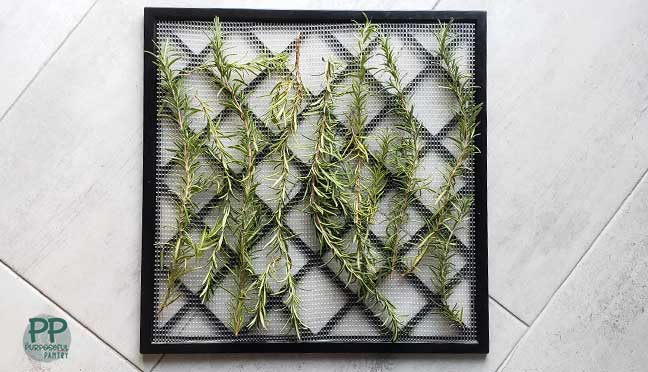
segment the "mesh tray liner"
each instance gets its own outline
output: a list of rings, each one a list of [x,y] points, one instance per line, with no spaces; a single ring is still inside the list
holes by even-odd
[[[336,276],[339,267],[325,255],[320,256],[314,229],[302,201],[304,186],[296,182],[291,191],[292,201],[286,219],[295,236],[289,241],[294,264],[293,272],[298,280],[302,318],[308,329],[302,336],[303,342],[391,342],[391,338],[381,326],[381,321],[370,308],[358,301],[355,285],[345,286],[345,275]],[[440,24],[380,23],[378,32],[390,36],[398,58],[398,66],[418,120],[423,128],[424,148],[418,176],[429,179],[433,188],[441,183],[441,171],[456,150],[449,138],[456,126],[451,110],[454,100],[449,92],[443,88],[445,77],[436,57],[437,42],[434,36]],[[458,271],[452,302],[463,306],[466,328],[462,330],[453,327],[436,312],[430,275],[424,261],[415,278],[393,274],[381,283],[379,288],[396,306],[405,326],[397,342],[438,342],[475,343],[477,339],[475,307],[476,288],[474,222],[472,212],[458,236],[460,243],[454,262]],[[303,82],[312,95],[309,102],[322,90],[323,57],[331,56],[342,63],[336,82],[348,87],[348,73],[356,54],[357,24],[306,24],[243,22],[222,22],[223,31],[234,60],[249,60],[260,54],[290,52],[290,62],[294,61],[294,45],[299,33],[303,34],[300,65]],[[287,318],[279,297],[268,301],[268,330],[250,329],[235,337],[229,327],[229,292],[235,284],[224,269],[219,278],[220,286],[210,304],[202,305],[198,297],[203,274],[200,270],[183,278],[180,299],[155,316],[152,343],[223,342],[291,342],[296,340],[292,331],[285,326]],[[161,245],[172,239],[175,232],[175,214],[174,191],[178,188],[179,172],[169,165],[175,128],[171,123],[159,119],[157,124],[156,185],[156,263],[154,273],[154,311],[158,309],[166,286],[166,273],[159,261]],[[207,45],[210,22],[184,21],[157,21],[157,42],[169,40],[182,57],[179,66],[190,70],[210,57]],[[397,120],[390,111],[390,94],[385,88],[386,75],[373,69],[368,77],[371,94],[368,103],[368,141],[370,149],[377,149],[377,136]],[[240,121],[218,103],[217,91],[206,75],[194,72],[187,77],[187,89],[208,103],[221,120],[225,132],[235,133]],[[262,130],[271,136],[275,128],[264,120],[269,101],[268,94],[278,77],[263,75],[245,77],[251,89],[249,104]],[[294,156],[293,169],[303,175],[308,166],[316,117],[308,116],[301,121],[297,134],[289,143]],[[464,70],[472,74],[474,67],[474,23],[453,23],[450,28],[455,37],[452,44]],[[424,233],[423,216],[431,212],[434,196],[425,191],[409,210],[409,223],[405,228],[409,247]],[[263,150],[257,164],[258,196],[265,206],[267,218],[274,207],[272,184],[273,165]],[[200,221],[194,224],[197,235],[203,223],[210,224],[218,212],[213,194],[206,192],[197,197]],[[375,224],[371,229],[376,243],[384,242],[387,210],[394,191],[388,183]],[[266,262],[265,250],[260,250],[270,237],[266,230],[256,247],[261,251],[255,254],[256,272],[261,271]],[[461,193],[474,193],[474,175],[469,173],[457,182]],[[342,96],[337,100],[336,117],[344,126],[348,97]],[[197,118],[191,125],[195,131],[204,130],[205,122]],[[375,53],[368,65],[379,68],[382,59]],[[405,263],[413,256],[415,249],[409,249],[404,256]],[[377,53],[378,46],[375,40],[370,46]],[[239,139],[231,138],[229,144],[234,145]],[[273,289],[279,289],[281,284],[273,283]]]

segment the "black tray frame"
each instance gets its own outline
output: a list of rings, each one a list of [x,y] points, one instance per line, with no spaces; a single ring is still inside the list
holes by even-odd
[[[224,21],[255,21],[303,23],[346,23],[352,20],[363,21],[365,13],[373,22],[415,23],[445,21],[475,23],[475,82],[478,87],[476,99],[484,105],[480,115],[476,144],[481,151],[475,158],[475,233],[476,255],[476,294],[474,311],[476,315],[477,342],[472,344],[447,342],[422,343],[330,342],[269,342],[247,343],[240,342],[224,343],[174,343],[158,344],[152,342],[153,321],[155,242],[155,198],[156,184],[155,169],[157,145],[156,140],[156,70],[150,54],[144,53],[143,148],[143,190],[140,347],[140,353],[194,353],[279,352],[354,353],[358,352],[399,353],[489,353],[488,272],[487,185],[487,164],[486,61],[486,12],[480,11],[370,11],[284,10],[179,8],[148,8],[144,9],[144,47],[148,52],[153,50],[156,37],[156,23],[161,20],[173,21],[194,20],[211,21],[217,15]]]

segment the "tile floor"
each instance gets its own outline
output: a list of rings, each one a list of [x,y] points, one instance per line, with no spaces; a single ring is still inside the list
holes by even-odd
[[[491,353],[486,356],[286,355],[259,356],[241,355],[141,356],[138,351],[141,175],[142,14],[144,6],[269,7],[268,2],[80,0],[57,1],[13,0],[0,9],[0,68],[3,72],[0,103],[0,237],[0,319],[6,324],[0,344],[0,370],[125,371],[279,370],[402,371],[426,369],[440,371],[643,371],[648,361],[648,313],[648,109],[648,2],[638,0],[600,1],[570,0],[557,5],[515,0],[415,1],[398,4],[409,9],[481,9],[488,10],[489,182]],[[75,340],[70,359],[44,364],[32,362],[23,353],[20,338],[28,317],[41,313],[59,314],[69,319]],[[274,2],[276,8],[391,9],[390,1],[294,1]]]

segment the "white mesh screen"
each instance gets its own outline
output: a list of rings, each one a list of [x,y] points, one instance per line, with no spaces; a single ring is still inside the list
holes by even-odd
[[[295,198],[285,220],[296,236],[290,242],[295,274],[299,282],[302,317],[310,332],[303,337],[303,341],[390,342],[390,337],[381,332],[379,319],[356,297],[354,285],[345,288],[345,282],[336,276],[337,266],[325,257],[320,257],[313,227],[300,199],[301,184],[297,183],[290,194]],[[445,75],[436,58],[437,43],[434,35],[440,24],[379,24],[379,32],[390,36],[398,57],[398,65],[417,117],[424,129],[425,149],[418,175],[430,180],[433,188],[441,182],[440,172],[452,155],[453,147],[448,137],[454,130],[451,110],[453,99],[450,93],[442,88],[445,83]],[[397,342],[476,342],[474,224],[471,216],[459,237],[462,243],[456,258],[457,277],[453,301],[464,308],[465,329],[454,328],[435,311],[431,278],[424,264],[414,279],[392,274],[378,286],[396,306],[405,326]],[[233,59],[249,60],[260,54],[289,52],[294,61],[294,43],[299,33],[303,34],[300,63],[302,79],[313,96],[321,92],[325,57],[333,57],[348,68],[357,52],[355,41],[358,26],[354,24],[297,24],[222,22],[223,30]],[[188,342],[269,342],[294,341],[291,330],[285,326],[286,316],[281,306],[270,305],[268,330],[251,329],[235,337],[229,328],[229,303],[233,280],[225,272],[213,301],[203,306],[198,298],[203,272],[197,271],[183,278],[182,296],[155,316],[153,332],[153,343]],[[178,188],[178,173],[168,166],[173,146],[173,125],[160,119],[157,129],[156,251],[174,235],[176,210],[171,193]],[[189,69],[209,59],[208,37],[211,22],[157,22],[157,42],[168,40],[183,56],[180,65]],[[388,110],[390,95],[384,88],[385,75],[373,69],[369,78],[372,94],[368,102],[368,139],[371,149],[376,149],[376,136],[397,120]],[[234,133],[239,121],[218,104],[217,91],[206,75],[194,72],[188,77],[186,86],[214,109],[214,115],[222,115],[224,131]],[[453,23],[450,28],[455,36],[452,45],[466,72],[473,73],[475,31],[473,23]],[[295,155],[294,170],[307,167],[312,149],[313,118],[308,117],[300,123],[297,136],[291,140],[290,147]],[[259,122],[263,121],[269,100],[267,96],[275,81],[274,77],[262,76],[258,78],[247,77],[252,91],[249,103]],[[434,197],[425,191],[419,198],[421,205],[413,205],[409,213],[408,240],[423,228],[422,214],[429,213]],[[269,208],[273,208],[271,182],[267,178],[272,172],[272,165],[263,156],[257,166],[258,196]],[[385,217],[393,190],[385,192],[376,224],[370,228],[378,239],[385,239]],[[207,225],[219,211],[211,207],[213,195],[206,192],[198,197],[199,215]],[[160,263],[156,261],[154,305],[156,313],[165,288],[166,275]],[[463,193],[474,193],[473,175],[469,173],[458,182]],[[338,99],[336,116],[343,124],[348,98]],[[380,57],[376,53],[369,61],[374,68],[381,65]],[[192,124],[194,130],[203,131],[205,123],[196,119]],[[262,268],[266,258],[262,251],[254,263]],[[349,85],[343,75],[346,71],[342,67],[337,83]],[[405,256],[405,261],[414,254],[413,248]],[[258,244],[262,247],[268,237],[262,237]],[[229,142],[232,146],[237,140],[233,137]]]

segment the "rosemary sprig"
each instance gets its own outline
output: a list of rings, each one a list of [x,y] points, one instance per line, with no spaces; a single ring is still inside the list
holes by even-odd
[[[222,133],[220,126],[220,120],[214,121],[211,116],[208,106],[198,98],[207,124],[209,136],[212,146],[206,146],[206,151],[209,156],[217,161],[219,175],[218,176],[222,183],[219,199],[219,204],[222,209],[217,218],[213,226],[204,229],[201,235],[198,251],[200,252],[210,250],[211,252],[206,266],[207,270],[202,281],[202,288],[199,295],[202,303],[206,303],[210,301],[215,290],[215,281],[216,275],[219,269],[218,260],[219,254],[226,253],[223,248],[225,245],[225,235],[228,227],[231,223],[231,203],[234,196],[233,191],[233,186],[237,181],[228,165],[235,160],[221,140],[228,137]]]
[[[440,31],[435,35],[439,45],[439,56],[447,74],[448,84],[446,88],[450,90],[456,99],[455,117],[458,123],[458,135],[450,137],[457,150],[457,155],[444,171],[442,184],[436,192],[435,209],[433,214],[428,220],[429,231],[418,245],[418,251],[408,271],[413,271],[425,256],[426,252],[431,249],[435,264],[431,266],[435,287],[441,298],[441,314],[458,326],[463,326],[463,309],[456,305],[449,305],[449,298],[452,293],[449,281],[456,272],[452,260],[455,243],[455,234],[459,226],[468,215],[472,204],[472,198],[460,196],[456,189],[457,179],[471,170],[469,159],[479,151],[474,142],[476,135],[477,120],[482,104],[475,102],[475,87],[471,84],[472,78],[469,74],[461,72],[458,60],[449,46],[450,40],[449,25],[443,25]]]
[[[233,111],[241,121],[242,125],[239,131],[240,142],[232,148],[241,153],[242,159],[234,160],[243,168],[240,184],[242,190],[240,211],[236,217],[237,223],[234,229],[236,241],[235,252],[237,259],[237,266],[231,269],[235,277],[237,291],[232,299],[231,306],[232,313],[231,325],[234,332],[237,336],[245,324],[245,316],[248,311],[246,304],[248,293],[255,285],[252,279],[256,276],[252,263],[251,250],[262,226],[260,221],[262,213],[255,194],[258,183],[254,177],[256,160],[261,144],[262,136],[257,127],[247,103],[246,85],[243,80],[244,73],[258,74],[267,69],[273,69],[284,64],[286,60],[285,54],[270,57],[262,56],[248,62],[242,63],[230,61],[229,55],[224,44],[224,39],[219,18],[215,17],[213,26],[210,45],[213,57],[211,63],[205,66],[212,73],[214,82],[219,88],[221,103],[225,108]]]
[[[443,175],[444,181],[437,192],[437,196],[435,200],[435,212],[432,217],[432,228],[419,245],[419,251],[411,266],[410,271],[416,268],[424,256],[428,248],[428,241],[443,228],[448,215],[453,209],[453,202],[458,196],[456,189],[457,179],[470,169],[469,159],[480,150],[473,144],[476,133],[477,119],[482,105],[474,102],[475,87],[471,85],[471,76],[460,71],[458,61],[449,46],[449,26],[445,24],[436,35],[439,45],[439,56],[447,73],[448,81],[447,89],[451,91],[458,102],[454,113],[458,123],[458,135],[449,137],[457,149],[457,155],[446,169]]]
[[[413,107],[404,89],[401,76],[397,68],[395,55],[389,38],[384,36],[380,40],[380,53],[384,59],[382,68],[387,74],[389,78],[387,84],[389,89],[394,96],[394,113],[399,119],[395,127],[404,133],[404,136],[399,138],[393,151],[394,155],[390,157],[396,184],[397,192],[393,198],[387,222],[387,239],[385,243],[385,249],[389,257],[389,262],[382,275],[386,275],[396,270],[401,261],[403,241],[403,230],[408,221],[408,208],[412,203],[419,192],[425,188],[424,181],[415,175],[419,162],[422,146],[420,135],[420,125],[414,116]]]
[[[267,299],[272,294],[272,290],[270,286],[270,280],[276,270],[276,263],[280,260],[281,256],[276,256],[271,259],[271,261],[262,273],[257,276],[253,284],[256,292],[256,299],[252,311],[251,311],[253,315],[247,326],[252,327],[257,325],[265,329],[267,320],[266,309]]]
[[[160,45],[156,45],[157,50],[154,55],[154,63],[158,69],[160,80],[159,86],[163,94],[160,100],[158,118],[171,120],[176,126],[177,134],[174,143],[173,154],[170,163],[180,168],[180,185],[177,196],[176,235],[172,245],[171,259],[168,266],[167,287],[160,306],[161,310],[175,301],[180,296],[177,292],[182,277],[195,268],[188,261],[195,256],[194,245],[188,232],[196,206],[193,200],[194,196],[208,188],[211,184],[208,179],[197,173],[200,167],[199,157],[203,153],[204,139],[198,134],[193,132],[189,125],[193,116],[200,111],[192,106],[190,98],[184,86],[184,77],[180,71],[173,66],[182,56],[172,49],[167,40]],[[161,261],[164,265],[166,249],[162,249]]]
[[[308,200],[308,204],[312,211],[317,227],[325,227],[320,231],[324,244],[328,241],[327,237],[329,232],[337,232],[341,227],[344,218],[348,213],[348,177],[343,168],[343,157],[335,137],[336,120],[333,114],[335,94],[332,81],[338,64],[329,59],[326,63],[324,77],[324,89],[321,95],[311,106],[308,115],[320,115],[316,124],[315,147],[307,180],[307,192],[305,196]],[[321,244],[321,248],[329,245]],[[342,214],[337,214],[340,209]]]
[[[335,128],[337,124],[333,114],[335,94],[332,81],[335,75],[336,65],[333,61],[327,59],[324,76],[324,90],[319,99],[313,104],[312,113],[319,115],[316,132],[315,147],[309,172],[307,178],[307,190],[305,196],[307,200],[307,205],[317,232],[318,239],[321,250],[327,250],[332,254],[332,258],[340,264],[340,271],[348,274],[347,285],[354,282],[357,286],[361,300],[369,302],[384,316],[384,325],[390,328],[394,341],[397,337],[401,324],[394,305],[379,291],[375,287],[375,282],[373,278],[367,275],[356,266],[354,256],[345,251],[345,244],[341,236],[344,223],[345,216],[349,215],[348,206],[348,196],[346,192],[348,185],[348,174],[344,171],[342,155],[335,139]]]
[[[299,115],[306,93],[306,89],[302,83],[299,68],[301,37],[300,33],[295,44],[295,62],[291,72],[286,73],[277,83],[270,92],[271,100],[269,114],[270,120],[281,133],[271,146],[269,154],[275,156],[273,160],[275,169],[273,188],[276,194],[277,205],[272,217],[274,223],[271,238],[264,248],[269,247],[268,255],[271,259],[264,272],[258,277],[256,286],[257,298],[252,318],[248,325],[253,326],[257,324],[265,328],[266,314],[266,305],[269,289],[267,277],[276,273],[276,263],[282,260],[286,276],[280,280],[287,295],[285,303],[289,313],[288,323],[295,332],[297,338],[301,340],[301,331],[306,328],[299,314],[299,302],[296,281],[292,273],[293,263],[289,252],[288,239],[292,236],[284,220],[284,212],[289,199],[289,191],[292,184],[290,179],[291,169],[290,163],[293,158],[288,146],[288,141],[296,133],[299,120]]]
[[[432,245],[431,254],[432,262],[429,266],[432,276],[432,282],[433,288],[440,298],[439,310],[441,315],[455,325],[460,327],[464,327],[463,316],[463,308],[457,304],[450,304],[450,298],[453,293],[453,286],[450,281],[454,280],[457,273],[453,260],[455,254],[457,242],[455,235],[460,228],[460,225],[469,214],[472,203],[472,196],[456,197],[451,203],[452,213],[448,216],[443,229],[431,243]]]
[[[354,163],[351,176],[352,198],[352,229],[356,252],[356,265],[359,270],[369,275],[374,275],[377,270],[376,257],[372,248],[372,243],[369,237],[369,226],[373,223],[377,208],[378,201],[384,191],[385,183],[384,167],[380,163],[373,165],[369,164],[369,153],[366,143],[364,132],[364,128],[367,122],[367,110],[366,105],[369,94],[366,77],[367,71],[367,63],[370,57],[368,47],[372,37],[376,31],[376,26],[366,19],[357,36],[357,45],[358,53],[357,68],[351,75],[351,84],[349,92],[351,98],[350,111],[346,114],[349,124],[349,130],[350,134],[345,153],[350,155],[349,160]],[[369,172],[369,177],[365,176]]]

